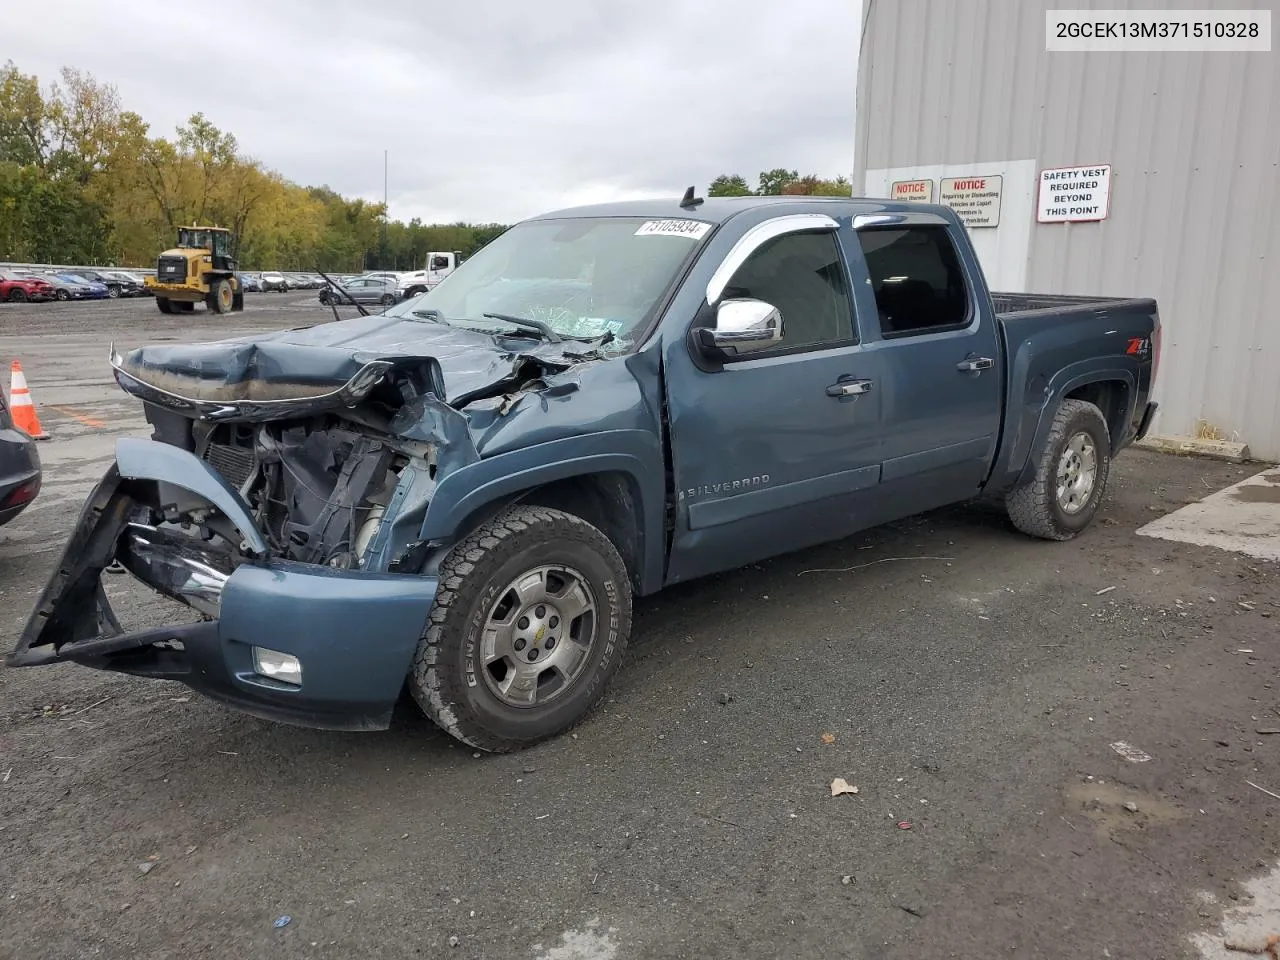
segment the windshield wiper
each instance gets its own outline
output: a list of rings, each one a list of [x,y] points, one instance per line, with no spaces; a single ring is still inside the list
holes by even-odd
[[[482,313],[483,317],[506,322],[521,328],[539,333],[543,339],[550,343],[561,343],[562,339],[546,322],[500,313]]]

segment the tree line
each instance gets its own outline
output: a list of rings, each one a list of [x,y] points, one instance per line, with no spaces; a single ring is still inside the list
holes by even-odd
[[[759,173],[756,190],[752,189],[744,177],[737,174],[722,174],[712,181],[708,189],[708,196],[719,197],[797,195],[820,196],[852,196],[851,182],[842,175],[828,180],[813,174],[800,175],[797,170],[780,168]]]
[[[154,136],[138,113],[124,109],[116,89],[80,71],[64,67],[58,80],[43,88],[37,76],[22,74],[11,60],[0,71],[0,260],[95,265],[139,266],[152,264],[160,251],[173,245],[179,225],[198,224],[229,227],[238,237],[238,258],[245,269],[313,270],[410,269],[423,267],[427,252],[457,250],[467,257],[507,228],[500,224],[424,224],[419,220],[387,221],[384,204],[343,197],[327,186],[300,186],[243,153],[234,135],[218,128],[200,113],[195,113],[169,137]]]

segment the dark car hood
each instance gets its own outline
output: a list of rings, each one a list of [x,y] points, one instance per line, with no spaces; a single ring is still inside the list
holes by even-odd
[[[504,385],[526,379],[531,362],[539,374],[562,370],[581,360],[588,345],[572,341],[558,344],[484,334],[436,322],[378,315],[351,318],[305,328],[208,343],[143,346],[113,360],[122,388],[137,393],[126,380],[130,378],[170,396],[198,403],[259,404],[326,396],[345,385],[371,362],[388,361],[396,368],[429,362],[442,382],[442,400],[457,408],[476,397],[500,392]]]

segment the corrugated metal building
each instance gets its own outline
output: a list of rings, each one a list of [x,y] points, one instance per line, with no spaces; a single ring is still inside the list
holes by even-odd
[[[994,290],[1157,297],[1165,332],[1157,399],[1162,405],[1152,433],[1243,440],[1257,458],[1280,459],[1280,52],[1146,53],[1046,52],[1045,12],[1052,8],[1151,9],[1124,1],[1051,3],[1041,0],[864,0],[864,30],[858,78],[855,189],[874,197],[929,189],[937,203],[945,185],[953,198],[988,179],[997,186],[996,226],[969,226]],[[1042,222],[1041,171],[1075,167],[1069,178],[1094,177],[1109,164],[1109,203],[1103,199],[1105,219],[1088,222]],[[1163,0],[1163,9],[1267,9],[1270,3]]]

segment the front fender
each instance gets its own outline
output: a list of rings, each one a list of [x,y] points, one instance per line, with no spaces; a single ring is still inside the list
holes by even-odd
[[[249,552],[264,557],[269,549],[243,498],[209,465],[190,452],[170,444],[139,438],[120,438],[116,446],[116,465],[120,476],[127,479],[148,480],[180,487],[209,502],[229,518],[243,536]]]
[[[640,429],[619,429],[546,442],[484,459],[450,473],[438,485],[422,524],[420,540],[451,541],[467,519],[483,508],[521,492],[559,480],[606,472],[619,472],[629,476],[640,494],[640,532],[644,550],[640,562],[642,593],[661,582],[665,555],[665,540],[662,530],[665,496],[663,455],[657,436]]]

